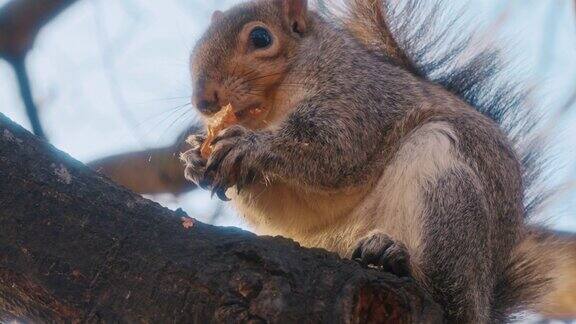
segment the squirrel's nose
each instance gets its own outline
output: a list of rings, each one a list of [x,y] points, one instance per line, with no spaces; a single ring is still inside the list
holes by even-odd
[[[220,108],[221,93],[219,89],[215,87],[210,87],[205,89],[196,95],[196,106],[201,112],[210,113],[217,112]]]

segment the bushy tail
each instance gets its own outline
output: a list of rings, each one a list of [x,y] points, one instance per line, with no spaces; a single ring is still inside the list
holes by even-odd
[[[540,235],[540,242],[544,242],[546,253],[551,253],[554,262],[552,273],[555,277],[552,288],[545,292],[540,304],[536,306],[536,310],[540,313],[549,318],[568,319],[572,319],[576,318],[576,233],[556,232],[546,234],[546,229],[541,230],[545,233]]]
[[[526,310],[535,310],[548,315],[559,315],[560,307],[574,307],[574,304],[562,303],[558,298],[562,292],[569,292],[573,298],[576,287],[576,281],[574,277],[576,269],[576,260],[569,258],[570,254],[576,251],[574,241],[544,228],[533,227],[513,252],[509,263],[501,275],[495,289],[492,308],[492,319],[496,322],[506,322],[512,319],[514,315]]]
[[[377,54],[385,56],[386,58],[412,72],[417,73],[417,67],[410,59],[405,51],[397,42],[387,21],[387,17],[389,14],[389,9],[382,0],[348,0],[345,6],[331,5],[329,12],[333,14],[333,17],[340,17],[346,29],[368,49]]]

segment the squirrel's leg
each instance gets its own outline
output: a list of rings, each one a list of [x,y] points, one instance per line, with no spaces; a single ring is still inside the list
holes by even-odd
[[[489,242],[488,210],[476,177],[469,168],[462,166],[441,173],[430,187],[422,189],[424,203],[423,222],[412,224],[419,228],[407,232],[421,233],[418,239],[421,243],[419,247],[408,249],[404,244],[393,237],[396,233],[388,235],[381,231],[376,230],[361,240],[354,249],[353,258],[358,259],[362,262],[378,266],[399,276],[412,276],[428,289],[437,301],[444,307],[446,317],[449,323],[485,323],[490,321],[489,312],[495,276],[492,264],[492,250],[496,242]]]
[[[372,203],[359,207],[357,219],[371,219],[373,223],[372,234],[361,240],[355,254],[364,262],[374,260],[379,265],[399,275],[408,273],[426,287],[446,311],[446,318],[455,323],[481,323],[489,321],[489,311],[498,270],[494,264],[494,252],[508,247],[500,247],[497,239],[491,239],[495,214],[494,207],[487,203],[489,185],[484,184],[470,160],[456,143],[463,143],[453,126],[446,122],[433,122],[421,126],[404,139],[403,143],[387,166],[371,195],[365,200]],[[349,251],[355,250],[352,244]]]
[[[490,239],[490,216],[490,208],[486,202],[484,189],[478,178],[469,167],[461,167],[442,174],[431,188],[425,192],[424,198],[427,211],[423,229],[424,243],[421,255],[420,267],[432,284],[432,292],[445,307],[447,319],[462,323],[485,323],[490,321],[489,317],[497,273],[494,267],[493,253],[499,248],[498,243]]]

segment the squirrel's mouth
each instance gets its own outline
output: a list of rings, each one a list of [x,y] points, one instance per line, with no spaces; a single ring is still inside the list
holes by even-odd
[[[240,121],[248,120],[253,119],[259,118],[266,110],[262,105],[253,105],[235,112],[236,118]]]

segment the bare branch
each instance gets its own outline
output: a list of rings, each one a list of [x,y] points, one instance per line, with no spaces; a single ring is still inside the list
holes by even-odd
[[[46,136],[40,121],[37,108],[34,102],[29,78],[26,67],[25,57],[14,57],[7,60],[9,61],[14,70],[18,83],[20,94],[33,130],[34,134],[42,138],[46,139]]]
[[[184,167],[179,158],[179,151],[171,145],[169,147],[132,152],[107,157],[89,163],[90,167],[114,180],[116,182],[136,192],[143,194],[154,194],[169,193],[177,195],[193,190],[195,186],[184,178]]]
[[[63,10],[75,2],[77,0],[13,0],[0,8],[0,56],[7,57],[24,57],[31,48],[40,29]]]
[[[38,114],[37,106],[34,104],[32,92],[25,64],[27,54],[33,46],[35,40],[40,29],[63,10],[77,0],[45,0],[41,1],[33,0],[13,0],[0,8],[0,56],[8,61],[13,67],[18,80],[21,96],[23,101],[34,132],[37,136],[45,138],[45,133],[42,128]]]

